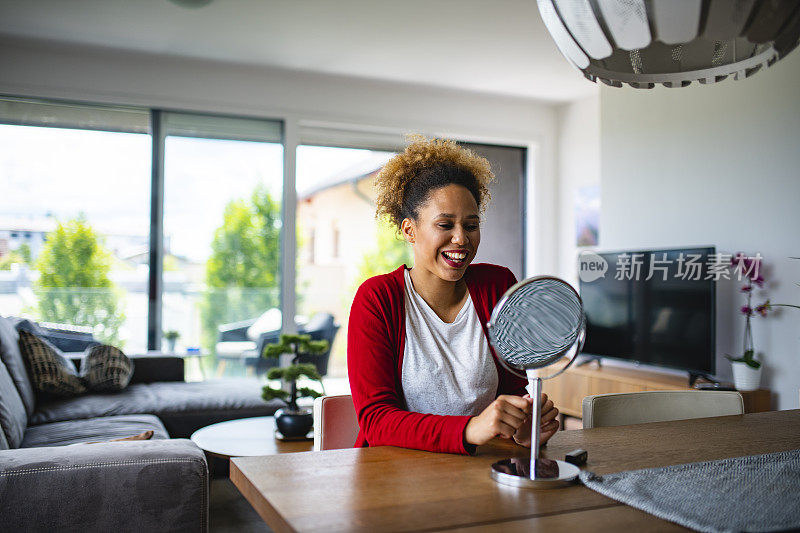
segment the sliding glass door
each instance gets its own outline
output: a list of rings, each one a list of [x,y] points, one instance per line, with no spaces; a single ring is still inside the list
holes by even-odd
[[[318,324],[323,315],[331,315],[340,328],[332,338],[332,348],[327,368],[328,375],[335,377],[346,377],[346,349],[347,327],[352,299],[358,286],[367,278],[396,268],[404,262],[411,266],[411,250],[404,241],[394,238],[392,228],[375,220],[375,200],[374,177],[394,152],[325,146],[300,145],[297,150],[297,230],[298,238],[297,281],[297,309],[301,320],[315,319]]]
[[[280,275],[283,166],[282,123],[275,121],[5,98],[0,98],[0,258],[0,312],[87,332],[130,353],[156,349],[204,356],[206,373],[245,374],[257,358],[256,347],[262,333],[280,329]],[[200,368],[188,366],[189,379],[200,376]]]
[[[25,316],[41,322],[93,333],[98,340],[116,345],[131,353],[146,350],[150,175],[149,113],[145,110],[48,103],[0,98],[0,295],[0,313],[6,316]]]
[[[178,113],[162,113],[161,117],[164,136],[163,222],[161,324],[162,332],[168,339],[177,335],[175,349],[181,353],[197,351],[205,355],[206,372],[222,376],[253,374],[258,362],[257,346],[261,334],[280,329],[280,268],[281,204],[283,177],[283,151],[280,122]],[[162,349],[173,343],[162,343]]]

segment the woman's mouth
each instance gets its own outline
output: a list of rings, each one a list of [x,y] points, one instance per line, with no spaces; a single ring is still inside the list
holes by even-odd
[[[454,268],[460,268],[466,265],[467,259],[469,255],[468,251],[462,250],[454,250],[450,251],[445,251],[441,253],[441,255],[446,264]]]

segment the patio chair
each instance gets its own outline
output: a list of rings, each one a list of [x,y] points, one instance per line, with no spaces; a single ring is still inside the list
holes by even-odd
[[[301,355],[298,363],[310,363],[315,365],[321,376],[327,375],[330,352],[335,338],[340,326],[336,324],[333,315],[325,312],[315,314],[306,324],[297,326],[298,333],[310,335],[312,340],[327,340],[329,344],[329,349],[321,355]],[[258,340],[255,355],[246,359],[245,364],[255,367],[257,376],[263,375],[268,369],[279,365],[279,360],[260,357],[266,345],[279,341],[281,331],[277,330],[261,334]]]

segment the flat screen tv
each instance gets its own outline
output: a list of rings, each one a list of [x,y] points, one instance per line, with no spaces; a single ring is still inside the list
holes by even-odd
[[[714,375],[715,368],[715,283],[710,262],[714,260],[715,247],[685,249],[633,250],[619,252],[583,253],[579,262],[580,274],[580,291],[587,319],[586,343],[582,352],[587,355],[612,358],[688,371],[692,375]],[[601,275],[603,260],[608,269]]]

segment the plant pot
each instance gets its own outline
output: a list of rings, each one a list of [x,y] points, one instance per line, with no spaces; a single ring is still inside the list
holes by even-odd
[[[743,362],[732,362],[733,373],[735,388],[740,391],[751,391],[758,390],[760,385],[761,371],[761,367],[755,369]]]
[[[167,343],[169,353],[175,353],[176,339],[167,339]]]
[[[301,409],[297,411],[292,411],[288,409],[280,409],[276,411],[274,416],[277,429],[285,439],[293,439],[304,438],[312,428],[313,424],[313,413],[306,409]]]

